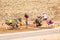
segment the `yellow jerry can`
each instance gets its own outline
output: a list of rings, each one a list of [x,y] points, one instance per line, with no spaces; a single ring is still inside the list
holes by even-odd
[[[13,23],[13,20],[9,20],[9,23]]]
[[[60,26],[57,24],[56,23],[55,28],[58,28]]]
[[[20,22],[20,26],[24,26],[24,22]]]

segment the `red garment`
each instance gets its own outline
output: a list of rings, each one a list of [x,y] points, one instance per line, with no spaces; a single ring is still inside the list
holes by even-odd
[[[53,24],[52,19],[51,21],[50,19],[49,24]]]

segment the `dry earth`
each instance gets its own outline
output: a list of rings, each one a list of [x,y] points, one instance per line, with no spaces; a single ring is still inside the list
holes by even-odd
[[[27,29],[23,29],[23,30],[22,29],[18,30],[5,30],[5,28],[7,25],[2,26],[2,23],[5,21],[3,20],[10,18],[8,17],[19,18],[21,17],[23,20],[24,18],[24,14],[26,13],[30,16],[29,20],[34,19],[37,17],[35,16],[39,16],[43,13],[46,13],[47,14],[49,19],[51,19],[51,18],[56,22],[60,22],[60,18],[59,20],[60,16],[60,0],[52,0],[54,1],[50,0],[17,0],[19,1],[15,0],[0,0],[0,33],[14,32],[21,31],[26,31],[25,30],[29,31],[29,29],[32,30],[30,29],[36,30],[36,27],[35,29],[31,27]],[[5,27],[4,28],[4,29],[1,28]],[[45,26],[45,25],[44,24],[44,26]],[[43,29],[44,29],[44,28],[43,27]],[[38,30],[39,30],[39,29],[38,28]],[[2,32],[2,30],[3,30],[3,31]]]

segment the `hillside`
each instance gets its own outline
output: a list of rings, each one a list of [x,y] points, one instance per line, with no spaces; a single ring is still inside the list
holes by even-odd
[[[5,22],[3,21],[9,18],[10,17],[11,17],[15,19],[16,18],[20,18],[24,19],[24,14],[26,13],[31,17],[28,19],[32,20],[31,19],[37,18],[36,17],[41,15],[42,13],[46,13],[47,14],[49,18],[48,19],[54,18],[52,19],[58,22],[60,21],[59,17],[60,19],[60,0],[0,0],[0,27],[4,27],[4,29],[2,28],[0,28],[0,33],[8,33],[15,32],[26,31],[39,30],[43,29],[47,29],[48,28],[42,28],[30,27],[30,25],[28,29],[25,29],[25,28],[18,30],[12,30],[14,31],[10,30],[6,30],[5,27],[9,27],[9,26],[5,24],[3,25],[1,25]],[[49,27],[45,25],[47,25],[47,23],[45,22],[43,22],[43,27],[46,26],[44,27]],[[25,27],[25,26],[24,25],[24,27]]]
[[[60,0],[17,0],[19,1],[15,0],[0,0],[0,19],[2,22],[2,19],[6,19],[10,17],[10,16],[14,18],[18,18],[19,17],[24,18],[24,14],[27,13],[29,14],[30,18],[35,18],[37,16],[41,15],[43,13],[48,13],[46,14],[50,17],[48,18],[60,17]]]

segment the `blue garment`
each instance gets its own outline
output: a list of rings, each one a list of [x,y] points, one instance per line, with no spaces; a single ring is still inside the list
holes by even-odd
[[[26,26],[28,26],[28,22],[26,22]]]

